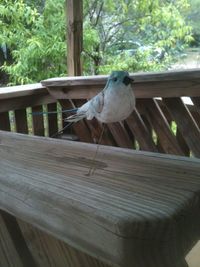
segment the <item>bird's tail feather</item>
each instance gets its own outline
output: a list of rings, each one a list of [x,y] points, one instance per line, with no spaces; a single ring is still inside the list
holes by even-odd
[[[69,122],[77,122],[85,118],[86,118],[86,113],[84,112],[79,112],[66,118],[64,121]]]
[[[40,112],[33,112],[30,114],[34,115],[37,115],[50,114],[65,113],[75,112],[79,109],[77,108],[72,108],[74,109],[70,109],[58,111],[54,111],[42,112],[44,111]]]

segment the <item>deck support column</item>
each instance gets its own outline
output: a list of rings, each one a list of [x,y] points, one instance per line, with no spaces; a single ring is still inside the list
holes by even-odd
[[[67,21],[67,57],[68,75],[71,76],[80,76],[82,72],[81,61],[81,55],[83,47],[83,1],[81,0],[66,0],[66,7],[67,13],[66,11]]]

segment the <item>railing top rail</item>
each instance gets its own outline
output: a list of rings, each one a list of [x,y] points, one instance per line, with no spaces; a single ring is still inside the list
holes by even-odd
[[[134,79],[133,89],[137,98],[169,97],[192,96],[190,97],[200,96],[200,69],[193,69],[189,70],[169,71],[162,72],[152,73],[136,73],[131,75]],[[100,89],[104,88],[108,76],[80,76],[78,77],[68,77],[54,78],[42,81],[41,82],[44,86],[48,88],[51,95],[58,99],[87,99],[92,97],[98,93]]]
[[[167,97],[194,96],[200,96],[200,69],[192,69],[190,70],[169,71],[153,73],[136,73],[130,75],[135,79],[134,85],[134,90],[137,98]],[[41,81],[41,83],[22,85],[18,86],[4,87],[0,88],[0,100],[25,97],[48,94],[47,88],[51,88],[56,90],[55,94],[58,95],[58,99],[66,98],[71,99],[86,99],[95,95],[99,90],[103,88],[108,77],[107,75],[100,75],[98,76],[89,76],[67,77],[53,78]]]
[[[131,73],[130,76],[134,78],[135,82],[136,83],[151,82],[174,81],[179,80],[196,79],[200,79],[200,69],[191,69],[189,70],[181,70],[157,72],[137,73]],[[56,86],[56,87],[84,85],[92,85],[94,84],[99,85],[104,85],[108,77],[108,75],[99,75],[97,76],[83,76],[69,77],[65,77],[53,78],[41,81],[42,85],[50,87],[52,87]]]
[[[18,97],[31,95],[35,94],[39,94],[45,92],[46,92],[46,88],[40,83],[35,83],[37,84],[18,85],[19,86],[0,87],[0,99],[4,99]]]

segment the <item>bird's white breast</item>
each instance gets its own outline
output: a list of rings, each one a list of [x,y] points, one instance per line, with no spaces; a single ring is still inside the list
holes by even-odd
[[[135,97],[132,89],[130,85],[126,86],[122,85],[109,90],[105,90],[104,103],[103,111],[95,116],[99,121],[106,123],[110,123],[124,120],[131,114],[135,107]]]

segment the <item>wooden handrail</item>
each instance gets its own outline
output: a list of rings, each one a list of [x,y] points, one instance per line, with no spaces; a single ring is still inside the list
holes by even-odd
[[[174,71],[168,71],[156,73],[139,73],[131,74],[135,81],[133,87],[135,94],[137,98],[167,97],[194,96],[200,96],[200,69],[192,69],[194,70]],[[42,85],[48,88],[51,94],[58,99],[85,99],[90,98],[97,94],[105,85],[108,76],[80,76],[78,77],[74,77],[54,78],[42,81]]]
[[[131,74],[135,81],[134,84],[134,90],[137,98],[166,97],[195,96],[200,96],[200,69],[191,69],[193,70],[175,71],[168,71],[156,73],[139,73]],[[105,86],[106,81],[108,77],[107,75],[89,76],[68,77],[54,78],[46,80],[41,81],[41,83],[7,87],[0,87],[0,100],[17,98],[24,97],[41,96],[48,95],[46,87],[55,89],[62,88],[60,92],[57,91],[61,98],[63,97],[73,99],[84,99],[89,98],[96,94],[101,89]],[[3,110],[1,108],[0,112]]]
[[[185,255],[199,237],[198,227],[200,218],[199,213],[199,201],[200,184],[199,175],[200,169],[199,160],[152,153],[136,152],[130,150],[101,146],[96,159],[95,172],[91,177],[86,174],[93,163],[93,157],[97,146],[83,143],[65,142],[58,140],[1,132],[0,130],[0,150],[1,154],[0,169],[0,208],[64,241],[78,249],[83,251],[115,266],[127,267],[138,266],[148,266],[149,261],[154,266],[176,266]],[[170,254],[171,265],[167,265]]]
[[[5,99],[18,97],[32,95],[40,94],[46,92],[46,88],[40,83],[35,83],[37,84],[31,84],[15,86],[3,87],[0,88],[0,99]]]
[[[0,112],[5,112],[11,110],[23,109],[27,107],[35,106],[45,104],[51,103],[55,102],[55,99],[49,94],[47,90],[41,83],[36,83],[38,84],[30,84],[17,86],[3,87],[0,88]]]

